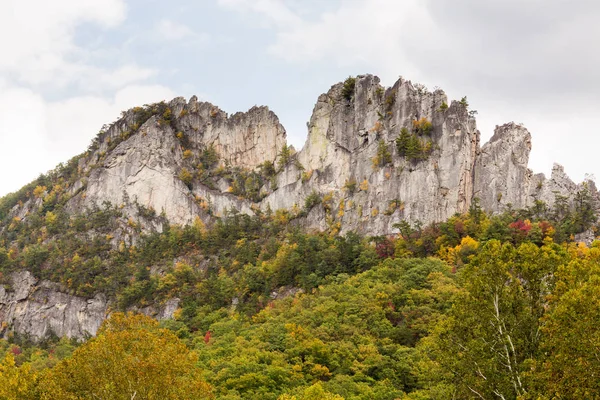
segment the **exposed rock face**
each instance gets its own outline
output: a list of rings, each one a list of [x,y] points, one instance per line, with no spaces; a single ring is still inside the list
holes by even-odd
[[[152,116],[130,136],[111,149],[110,144],[127,134],[136,123],[135,108],[108,129],[97,150],[81,162],[80,169],[90,177],[70,190],[77,194],[69,203],[70,211],[77,212],[105,201],[126,206],[134,202],[163,213],[173,223],[188,224],[198,217],[207,222],[211,217],[199,205],[198,199],[209,203],[212,215],[220,215],[232,208],[248,214],[259,208],[267,210],[302,208],[307,197],[314,191],[329,200],[329,214],[314,208],[300,224],[308,228],[322,229],[333,228],[342,232],[354,230],[364,234],[388,234],[394,231],[393,225],[401,220],[418,221],[425,224],[446,219],[455,213],[466,212],[476,196],[485,210],[499,213],[508,207],[519,208],[530,206],[537,199],[552,205],[557,193],[569,196],[578,188],[563,172],[562,167],[556,166],[550,179],[534,174],[527,167],[531,145],[531,136],[525,127],[512,123],[498,127],[490,141],[480,148],[480,136],[475,120],[468,112],[466,105],[455,101],[448,106],[448,99],[442,90],[431,92],[400,78],[391,89],[382,87],[377,76],[357,76],[350,94],[345,92],[343,83],[339,83],[319,97],[310,120],[307,142],[294,158],[275,178],[276,185],[267,184],[259,190],[265,199],[257,203],[231,194],[229,184],[221,180],[210,188],[196,179],[185,184],[179,173],[183,168],[194,172],[197,166],[187,159],[184,148],[196,155],[210,147],[215,149],[223,166],[252,170],[266,161],[277,161],[285,142],[285,132],[274,113],[264,107],[255,107],[247,112],[229,116],[209,103],[177,98],[168,103],[172,124],[160,120],[160,116]],[[414,121],[425,119],[431,123],[431,131],[419,137],[421,141],[431,140],[432,149],[424,159],[412,160],[398,153],[395,142],[403,128],[414,134]],[[383,143],[391,159],[377,166],[374,162]]]
[[[298,155],[298,161],[308,170],[315,172],[316,177],[308,183],[309,191],[317,188],[322,193],[332,192],[336,210],[340,210],[341,231],[354,230],[370,234],[383,234],[392,232],[392,225],[402,219],[427,222],[445,219],[455,213],[467,210],[470,204],[473,184],[473,168],[478,148],[479,135],[474,120],[468,116],[466,108],[454,101],[446,111],[439,108],[447,102],[446,94],[439,90],[432,93],[416,88],[408,81],[400,80],[393,87],[386,90],[379,85],[379,78],[364,75],[356,80],[354,97],[351,101],[342,96],[343,84],[336,85],[326,94],[320,96],[309,124],[308,140]],[[425,118],[434,125],[430,135],[435,148],[426,161],[414,162],[398,155],[395,142],[402,128],[413,130],[413,121]],[[281,196],[276,192],[265,200],[272,208],[289,207],[302,201],[284,188],[285,195]],[[381,140],[391,155],[391,162],[379,167],[373,165]],[[347,182],[356,182],[358,187],[354,193],[344,189]],[[299,190],[303,195],[308,190]]]
[[[64,288],[55,283],[43,280],[38,282],[34,276],[28,271],[19,271],[10,275],[12,291],[8,291],[0,284],[0,320],[4,323],[0,330],[0,336],[12,331],[36,341],[40,340],[53,333],[60,337],[64,336],[80,339],[95,335],[103,321],[109,314],[111,303],[104,294],[98,294],[91,298],[85,298],[67,294]],[[161,320],[171,318],[178,306],[180,299],[174,298],[166,301],[163,305],[134,310]]]
[[[88,182],[87,193],[84,204],[89,206],[107,201],[113,204],[123,204],[127,198],[134,200],[145,206],[164,211],[168,218],[175,223],[184,224],[191,222],[191,216],[198,213],[198,206],[190,199],[188,187],[178,178],[177,172],[181,167],[182,151],[175,135],[169,127],[161,127],[153,116],[140,129],[140,133],[121,143],[108,155],[101,168],[92,169]]]
[[[59,336],[82,338],[95,335],[100,325],[106,316],[108,303],[106,297],[101,293],[90,299],[69,295],[63,292],[57,284],[46,281],[37,282],[35,278],[27,271],[12,273],[11,279],[14,291],[8,292],[0,285],[0,321],[6,322],[9,328],[20,334],[29,336],[33,340],[41,340],[52,332]]]
[[[474,196],[478,197],[483,208],[494,212],[501,211],[506,204],[511,204],[515,208],[524,208],[530,204],[529,190],[532,180],[532,172],[527,168],[531,146],[531,135],[525,128],[514,123],[509,123],[496,128],[493,136],[481,149],[475,168],[475,185]]]
[[[570,202],[582,186],[574,183],[556,164],[549,179],[528,169],[532,135],[523,127],[513,122],[497,127],[491,140],[481,147],[476,122],[463,102],[450,102],[442,90],[429,91],[402,78],[390,88],[381,87],[377,76],[358,76],[354,82],[338,83],[319,97],[308,125],[308,138],[303,148],[258,188],[259,198],[236,196],[225,176],[232,170],[256,171],[265,161],[278,163],[286,141],[286,134],[276,115],[265,107],[254,107],[250,111],[229,116],[212,104],[177,98],[148,115],[143,108],[129,110],[98,137],[95,143],[79,162],[80,179],[67,188],[72,196],[66,206],[68,212],[75,214],[105,202],[118,205],[126,217],[139,218],[139,205],[163,214],[173,224],[188,224],[198,218],[206,222],[232,208],[249,215],[259,210],[303,210],[306,198],[315,192],[324,202],[293,222],[306,228],[345,233],[350,230],[369,235],[383,235],[395,232],[394,224],[404,220],[429,224],[468,210],[476,197],[485,211],[501,212],[507,209],[528,207],[540,200],[551,206],[560,195]],[[59,335],[81,338],[95,333],[105,317],[111,301],[101,294],[89,299],[69,295],[57,285],[46,281],[38,282],[27,271],[13,274],[12,292],[0,287],[0,319],[17,332],[39,339],[52,331]],[[403,129],[428,149],[419,157],[409,157],[395,145]],[[201,155],[211,148],[218,154],[221,176],[207,181]],[[158,318],[170,318],[178,306],[178,299],[171,299],[161,307],[152,306],[137,310]],[[10,218],[23,219],[42,206],[42,199],[32,199],[11,209]],[[142,231],[161,230],[160,223],[138,219]],[[424,132],[414,123],[419,120],[431,123]],[[597,198],[598,193],[591,181],[586,184]],[[114,245],[121,240],[117,232]],[[581,240],[591,241],[589,234]]]

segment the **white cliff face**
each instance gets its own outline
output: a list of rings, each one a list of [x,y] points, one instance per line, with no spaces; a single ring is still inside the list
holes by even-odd
[[[254,168],[265,161],[274,161],[286,142],[286,132],[275,114],[266,107],[254,107],[244,113],[239,112],[229,117],[221,110],[209,103],[199,102],[194,96],[187,105],[183,99],[176,99],[171,103],[174,115],[178,116],[182,128],[188,135],[193,143],[208,146],[213,146],[223,160],[233,166],[248,168]]]
[[[181,167],[182,151],[175,135],[169,126],[161,127],[153,116],[140,129],[139,133],[121,143],[108,155],[99,168],[95,168],[91,172],[83,205],[88,207],[96,204],[100,205],[105,201],[118,205],[125,203],[129,200],[160,212],[164,211],[169,220],[178,224],[190,224],[193,215],[199,212],[198,206],[194,203],[186,186],[178,177],[177,173]]]
[[[367,234],[387,234],[393,232],[393,224],[403,219],[426,223],[443,220],[457,212],[467,211],[471,201],[473,186],[473,170],[479,142],[479,135],[474,120],[469,117],[465,106],[455,102],[446,111],[440,108],[448,100],[442,91],[428,92],[414,87],[410,82],[401,80],[387,90],[380,86],[378,78],[369,75],[356,78],[353,100],[343,99],[342,84],[335,85],[327,94],[320,96],[309,125],[308,141],[298,155],[298,161],[316,177],[302,186],[296,181],[279,189],[265,200],[273,208],[290,208],[294,203],[303,204],[302,199],[313,190],[325,194],[331,192],[342,231],[354,230]],[[402,128],[413,131],[413,121],[425,118],[433,124],[431,136],[435,149],[425,161],[414,162],[398,155],[395,142]],[[380,140],[384,142],[391,155],[391,163],[380,167],[374,166],[373,159],[377,154]],[[346,183],[355,181],[357,188],[353,194],[344,189]],[[278,191],[285,191],[285,196],[278,195]]]
[[[96,334],[104,319],[108,317],[111,307],[111,301],[103,294],[96,294],[92,299],[68,294],[65,289],[58,284],[46,280],[38,281],[29,271],[19,271],[11,274],[10,278],[12,291],[8,291],[0,284],[0,319],[3,323],[0,329],[0,337],[7,334],[11,331],[29,338],[35,342],[43,339],[52,333],[60,337],[76,338],[81,340]],[[174,298],[167,300],[164,304],[146,307],[142,309],[131,309],[161,320],[172,318],[180,299]]]
[[[382,88],[377,77],[367,75],[357,77],[351,92],[340,82],[318,98],[308,125],[308,137],[304,146],[275,176],[264,181],[260,191],[262,198],[254,202],[231,193],[230,183],[222,175],[210,184],[201,178],[201,153],[210,148],[217,152],[222,172],[235,169],[254,170],[266,161],[277,163],[287,136],[276,115],[266,107],[254,107],[247,112],[230,116],[209,103],[177,98],[149,114],[141,108],[128,111],[99,136],[95,144],[79,161],[79,179],[68,188],[72,196],[64,209],[73,214],[82,213],[87,208],[108,202],[119,207],[126,218],[136,218],[140,205],[164,215],[172,224],[188,224],[198,218],[208,223],[232,208],[249,215],[258,210],[303,210],[306,198],[315,192],[323,202],[292,222],[306,228],[344,233],[352,230],[367,235],[385,235],[395,233],[394,224],[404,220],[426,224],[445,220],[456,213],[466,212],[476,197],[484,210],[494,213],[532,206],[538,199],[551,206],[560,195],[572,202],[576,192],[583,187],[570,180],[561,166],[556,164],[549,179],[528,169],[531,135],[523,126],[511,123],[497,127],[492,139],[481,147],[475,120],[461,102],[449,102],[442,90],[431,92],[402,78],[390,88]],[[0,286],[0,320],[17,332],[39,340],[51,332],[77,338],[94,335],[105,317],[111,300],[100,294],[90,299],[70,295],[57,285],[46,281],[38,282],[27,270],[13,274],[11,292]],[[431,141],[431,152],[423,160],[413,161],[399,153],[395,143],[403,128],[416,135],[413,122],[422,119],[431,123],[431,131],[418,137],[423,141]],[[8,216],[23,219],[43,205],[42,199],[33,199],[15,206]],[[177,307],[178,299],[170,299],[163,308],[152,306],[137,310],[159,318],[170,318]],[[384,144],[390,159],[377,166],[373,162]],[[146,232],[161,229],[159,222],[140,221],[141,229]],[[184,182],[181,172],[187,170],[192,176]],[[587,182],[593,193],[597,197],[596,187]],[[120,238],[117,232],[113,244],[118,245]],[[135,232],[127,232],[135,243]]]
[[[514,123],[509,123],[496,128],[493,137],[481,149],[475,169],[475,187],[474,196],[479,198],[483,209],[496,212],[503,211],[508,203],[517,209],[526,207],[531,204],[529,191],[532,181],[532,172],[527,168],[531,146],[531,135],[525,128]]]
[[[183,136],[186,141],[184,148],[196,155],[208,148],[214,148],[225,168],[255,169],[266,161],[276,162],[285,142],[285,131],[274,113],[265,107],[255,107],[247,112],[229,116],[209,103],[177,98],[167,104],[172,122],[160,121],[161,115],[150,117],[134,134],[127,137],[136,121],[135,111],[129,111],[106,132],[97,150],[80,163],[81,170],[89,175],[86,182],[74,185],[72,191],[80,191],[69,204],[72,213],[105,201],[115,204],[137,203],[163,214],[174,224],[189,224],[198,216],[206,222],[211,218],[200,205],[200,199],[209,205],[213,215],[222,215],[231,208],[250,215],[258,208],[272,210],[302,208],[307,197],[314,192],[328,199],[328,216],[313,212],[299,224],[309,228],[325,229],[333,227],[342,232],[353,230],[363,234],[377,235],[394,233],[393,225],[402,220],[426,224],[444,220],[456,213],[466,212],[474,199],[478,197],[484,210],[502,213],[507,207],[520,208],[531,206],[537,199],[553,205],[556,193],[568,196],[578,187],[564,175],[561,167],[556,167],[550,179],[532,173],[527,167],[531,145],[531,135],[524,127],[511,123],[498,127],[490,141],[480,148],[480,137],[475,121],[463,103],[449,101],[442,90],[430,92],[401,78],[392,88],[382,88],[377,77],[366,75],[357,77],[352,92],[344,94],[344,83],[337,84],[319,97],[310,120],[307,142],[295,157],[275,178],[276,186],[269,184],[260,189],[265,198],[258,203],[232,195],[228,183],[222,180],[210,187],[195,179],[190,186],[181,181],[179,173],[183,168],[194,172],[197,166],[184,155]],[[395,142],[403,127],[414,133],[413,122],[422,119],[432,122],[432,131],[421,140],[431,140],[434,148],[425,160],[412,161],[398,154]],[[391,162],[378,167],[373,164],[382,141],[391,155]],[[125,135],[126,139],[113,148],[109,145]],[[355,190],[348,190],[351,183],[355,181]]]
[[[26,335],[35,341],[45,338],[52,332],[56,335],[82,339],[86,337],[95,335],[107,313],[108,303],[105,294],[98,294],[90,299],[70,295],[63,292],[57,284],[47,281],[38,282],[28,271],[21,271],[12,274],[11,278],[13,291],[9,292],[2,286],[0,286],[0,320],[6,323],[3,334],[11,330],[22,335]]]
[[[237,113],[230,117],[216,107],[208,103],[199,103],[194,96],[187,104],[183,98],[176,98],[167,105],[172,119],[177,120],[176,124],[165,123],[159,115],[152,116],[135,130],[137,122],[134,110],[130,110],[117,122],[110,127],[102,138],[98,149],[80,162],[80,170],[90,176],[82,183],[74,185],[72,192],[77,194],[69,203],[68,208],[75,213],[96,205],[100,206],[106,201],[114,205],[127,205],[136,203],[164,214],[172,224],[190,224],[198,214],[206,219],[198,204],[197,198],[211,199],[211,204],[220,216],[227,209],[235,208],[250,213],[250,203],[241,201],[224,190],[215,191],[202,185],[195,185],[191,190],[180,178],[179,174],[184,167],[193,174],[197,167],[183,154],[186,149],[197,155],[207,148],[213,148],[218,154],[222,165],[252,169],[266,161],[275,161],[285,143],[285,131],[274,113],[266,107],[255,107],[245,113]],[[111,142],[119,145],[111,150]],[[183,136],[186,140],[184,148]]]
[[[531,149],[531,135],[525,127],[514,123],[509,123],[504,125],[496,127],[493,137],[480,150],[475,168],[475,186],[473,196],[478,198],[483,209],[492,212],[502,212],[508,208],[519,209],[530,207],[537,201],[541,201],[550,206],[554,204],[557,196],[564,196],[568,201],[572,201],[574,194],[583,187],[574,183],[566,174],[562,166],[554,164],[549,180],[542,174],[534,174],[528,167],[529,156]]]

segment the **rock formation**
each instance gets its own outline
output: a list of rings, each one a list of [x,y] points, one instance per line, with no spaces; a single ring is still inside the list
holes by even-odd
[[[145,231],[161,230],[161,225],[140,217],[140,206],[154,211],[175,224],[190,224],[197,218],[207,222],[231,209],[250,214],[260,210],[296,210],[296,222],[307,229],[329,229],[335,232],[355,231],[369,235],[387,235],[395,232],[394,224],[404,220],[429,224],[468,210],[476,197],[485,211],[500,212],[508,207],[525,208],[540,200],[551,206],[558,194],[571,200],[579,187],[566,176],[562,167],[556,164],[549,179],[528,169],[532,135],[523,127],[512,122],[498,127],[490,141],[480,147],[480,134],[465,102],[449,101],[442,90],[429,91],[402,78],[390,88],[383,88],[376,76],[364,75],[333,86],[318,98],[308,125],[308,138],[303,148],[296,154],[285,154],[286,133],[275,114],[266,107],[255,107],[248,111],[230,116],[209,103],[177,98],[167,103],[129,110],[116,122],[100,133],[90,148],[78,161],[76,179],[68,188],[70,198],[65,206],[69,213],[78,214],[90,207],[108,202],[121,208],[127,217],[137,218]],[[46,281],[39,282],[24,270],[12,276],[12,291],[0,287],[0,320],[11,324],[16,332],[41,339],[51,330],[57,334],[80,338],[95,333],[113,301],[102,295],[87,299],[67,294],[63,288]],[[27,218],[30,212],[42,207],[41,199],[32,199],[11,209],[10,217]],[[252,198],[234,193],[232,171],[245,177],[244,185],[256,193]],[[265,162],[274,166],[269,179],[254,179],[251,173],[265,167]],[[165,317],[171,315],[177,303],[168,303],[163,310],[142,310]],[[304,202],[310,195],[318,197],[324,206],[311,207]]]

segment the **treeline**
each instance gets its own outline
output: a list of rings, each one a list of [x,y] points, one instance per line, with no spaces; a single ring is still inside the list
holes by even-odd
[[[369,270],[352,276],[346,273],[331,276],[315,290],[269,302],[253,316],[230,305],[218,308],[207,306],[196,309],[193,324],[180,312],[160,326],[147,317],[116,313],[104,324],[97,336],[73,351],[74,344],[64,340],[47,343],[41,349],[22,344],[3,344],[6,354],[0,368],[0,397],[11,399],[55,399],[130,398],[134,395],[150,399],[168,398],[265,399],[454,399],[480,398],[531,399],[591,398],[600,397],[600,385],[596,379],[600,366],[595,350],[600,344],[598,333],[600,294],[600,247],[578,244],[558,245],[548,238],[542,246],[526,241],[517,246],[495,240],[468,243],[474,249],[466,263],[458,268],[435,258],[386,258]]]

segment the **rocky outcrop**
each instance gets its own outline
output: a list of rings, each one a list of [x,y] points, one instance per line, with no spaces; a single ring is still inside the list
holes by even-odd
[[[0,337],[12,332],[35,341],[41,340],[52,334],[63,337],[82,339],[95,335],[104,320],[110,312],[112,302],[103,294],[98,294],[91,298],[85,298],[68,294],[66,290],[58,284],[46,280],[38,281],[29,271],[20,271],[10,274],[10,291],[0,284],[0,320],[3,324],[0,328]],[[139,312],[160,320],[172,318],[173,314],[178,307],[179,299],[173,298],[168,300],[163,304],[130,310]]]
[[[165,219],[175,224],[189,224],[199,218],[206,223],[232,209],[248,214],[261,211],[291,210],[296,217],[293,222],[305,228],[341,233],[352,231],[368,235],[384,235],[396,232],[394,225],[403,220],[428,224],[467,211],[477,197],[484,210],[494,213],[533,206],[539,200],[550,206],[557,201],[572,202],[577,192],[585,187],[598,199],[598,193],[592,181],[577,185],[565,173],[561,166],[555,165],[549,179],[528,169],[532,135],[523,126],[513,123],[498,126],[489,142],[481,146],[476,122],[465,101],[449,101],[442,90],[430,91],[401,78],[390,88],[383,87],[376,76],[364,75],[333,86],[318,98],[308,125],[308,139],[299,153],[282,155],[287,136],[276,115],[266,107],[254,107],[247,112],[229,116],[213,104],[180,98],[149,107],[129,110],[116,122],[102,131],[88,151],[78,161],[77,179],[68,183],[69,198],[64,209],[73,214],[82,213],[88,208],[108,202],[118,207],[124,218],[123,225],[139,226],[142,232],[160,230]],[[0,287],[0,320],[4,322],[3,333],[10,329],[38,340],[50,332],[77,338],[95,334],[108,311],[111,300],[100,294],[90,299],[73,296],[54,283],[36,280],[26,271],[12,275],[12,292]],[[43,206],[42,198],[32,198],[10,209],[9,219],[23,220]],[[164,304],[136,310],[158,318],[170,318],[178,306],[178,299],[171,299]],[[231,177],[242,176],[239,186],[253,188],[255,197],[234,194]],[[124,227],[123,232],[111,234],[115,247],[127,236],[133,244],[138,231]],[[149,214],[164,215],[159,221],[141,218],[143,207]],[[265,162],[276,165],[266,176],[262,169]],[[309,196],[318,196],[320,204],[304,204]],[[588,232],[581,240],[590,241],[594,236]],[[211,162],[206,154],[217,154]],[[0,225],[0,235],[7,228]]]
[[[61,336],[82,339],[95,334],[107,314],[108,303],[106,297],[101,293],[90,299],[70,295],[65,293],[59,285],[48,281],[38,282],[28,271],[22,271],[11,274],[11,286],[15,291],[8,291],[0,284],[0,319],[3,323],[2,329],[4,334],[11,331],[24,335],[35,341],[43,339],[51,333]]]
[[[394,232],[394,224],[406,220],[425,224],[446,219],[455,213],[467,211],[474,198],[478,198],[483,208],[491,212],[502,212],[508,207],[524,208],[541,199],[551,206],[557,194],[571,196],[578,187],[565,176],[562,167],[556,166],[550,179],[527,169],[532,137],[524,126],[510,123],[497,127],[491,140],[480,148],[480,134],[465,102],[449,102],[443,90],[429,91],[402,78],[389,88],[382,87],[377,77],[364,74],[351,81],[336,84],[318,99],[308,125],[308,137],[304,146],[273,180],[259,189],[264,199],[258,203],[231,194],[231,187],[224,179],[210,186],[193,175],[202,166],[196,157],[207,148],[215,149],[223,169],[239,168],[253,170],[266,161],[276,162],[285,143],[285,132],[274,113],[265,107],[255,107],[247,112],[229,116],[212,104],[179,98],[167,103],[170,123],[159,113],[146,120],[133,135],[128,136],[137,122],[136,109],[127,112],[101,136],[98,149],[80,162],[80,170],[89,176],[84,183],[73,185],[74,198],[69,202],[70,211],[77,212],[104,201],[123,205],[125,211],[135,209],[126,203],[135,202],[165,215],[172,223],[187,224],[199,217],[208,223],[213,215],[222,215],[231,208],[250,215],[257,209],[302,209],[306,198],[314,192],[327,200],[326,210],[313,210],[299,223],[308,228],[322,229],[333,228],[341,232],[352,230],[365,234],[388,234]],[[403,128],[424,143],[430,142],[426,156],[416,159],[400,154],[396,142]],[[426,135],[413,125],[420,120],[432,123]],[[183,182],[180,172],[188,169],[193,177],[191,182]],[[376,162],[383,147],[390,159]]]
[[[343,97],[344,84],[334,85],[328,93],[320,96],[310,121],[308,139],[298,156],[299,163],[314,175],[314,179],[304,184],[310,189],[296,190],[303,195],[315,189],[324,195],[331,192],[335,210],[342,231],[353,230],[368,234],[385,234],[393,231],[393,224],[403,219],[426,222],[445,219],[457,212],[466,211],[470,204],[473,187],[473,169],[478,148],[479,135],[473,118],[469,117],[465,106],[455,101],[446,110],[442,105],[448,101],[443,91],[428,92],[422,88],[415,88],[409,81],[399,80],[392,88],[384,89],[376,77],[368,75],[356,78],[354,93],[350,99]],[[413,122],[424,118],[432,123],[432,131],[419,139],[425,142],[429,137],[432,142],[432,152],[425,159],[416,162],[398,154],[395,141],[403,128],[414,132]],[[284,186],[284,196],[275,192],[265,200],[272,208],[289,207],[302,201]],[[390,153],[389,162],[376,163],[376,158],[383,147]],[[355,191],[347,189],[350,182],[357,182]],[[298,187],[298,182],[293,182],[294,189]]]
[[[496,127],[494,134],[488,143],[481,148],[475,168],[475,184],[473,196],[479,198],[481,206],[486,210],[496,212],[503,211],[506,205],[510,204],[515,208],[524,208],[530,204],[529,191],[532,181],[532,172],[528,168],[529,155],[531,150],[531,135],[527,129],[514,123],[509,123],[504,125]]]

